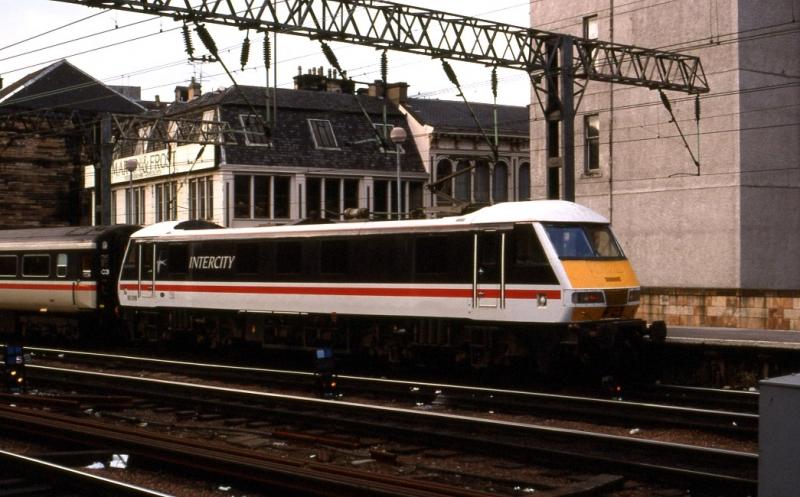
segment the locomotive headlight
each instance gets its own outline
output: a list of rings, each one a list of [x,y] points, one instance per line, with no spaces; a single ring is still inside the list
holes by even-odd
[[[641,291],[638,287],[634,289],[630,289],[628,292],[628,300],[627,298],[628,303],[639,302],[640,300],[641,295]]]
[[[585,292],[576,292],[572,294],[572,302],[576,304],[605,304],[605,297],[603,291],[587,291]]]
[[[539,294],[537,298],[537,303],[539,307],[546,307],[547,303],[547,296],[544,294]]]

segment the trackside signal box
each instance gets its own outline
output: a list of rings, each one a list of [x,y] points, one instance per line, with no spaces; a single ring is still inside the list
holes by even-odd
[[[4,372],[6,391],[13,393],[23,393],[25,390],[25,384],[26,380],[25,373],[25,364],[24,351],[22,346],[10,344],[6,346],[4,358]]]

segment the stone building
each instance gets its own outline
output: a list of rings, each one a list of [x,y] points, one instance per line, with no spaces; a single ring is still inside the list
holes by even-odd
[[[65,60],[62,60],[28,75],[0,90],[0,228],[76,225],[88,222],[88,199],[83,195],[81,166],[91,159],[96,118],[103,113],[139,113],[145,110],[140,105],[91,77]]]
[[[800,11],[799,0],[700,2],[690,0],[623,2],[611,0],[584,0],[573,2],[542,0],[530,3],[532,28],[700,56],[712,91],[700,97],[700,120],[696,123],[694,97],[667,92],[677,121],[689,144],[687,149],[657,92],[635,87],[591,82],[586,90],[576,120],[576,200],[609,216],[646,289],[641,310],[647,318],[666,318],[670,324],[730,326],[800,330],[800,84],[800,32],[797,28]],[[531,125],[534,198],[545,198],[546,163],[542,110],[531,106]],[[691,154],[700,161],[696,168]]]
[[[469,107],[462,101],[411,99],[400,102],[401,111],[405,113],[416,144],[434,187],[430,195],[431,211],[437,215],[460,211],[464,207],[530,199],[531,185],[530,167],[529,112],[527,107],[471,103]],[[495,140],[495,110],[497,117],[497,143],[498,161],[494,161],[491,143]]]

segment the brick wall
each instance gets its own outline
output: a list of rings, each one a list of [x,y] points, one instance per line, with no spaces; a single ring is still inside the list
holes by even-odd
[[[668,325],[699,326],[788,330],[800,331],[800,290],[780,290],[695,289],[679,288],[643,288],[638,317],[648,320],[665,320]]]

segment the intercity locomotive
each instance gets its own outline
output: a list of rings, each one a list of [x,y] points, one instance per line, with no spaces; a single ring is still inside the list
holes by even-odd
[[[147,227],[131,235],[119,280],[118,297],[129,334],[141,339],[190,336],[210,344],[237,342],[268,348],[331,346],[340,353],[354,353],[400,362],[442,356],[464,360],[475,366],[510,363],[531,358],[545,366],[559,346],[584,353],[626,351],[640,347],[646,337],[663,338],[663,323],[651,327],[634,316],[639,303],[640,286],[605,217],[581,205],[562,201],[533,201],[497,204],[466,215],[432,220],[385,221],[227,229],[184,229],[184,223],[168,222]]]

